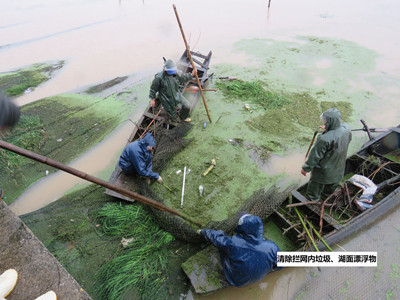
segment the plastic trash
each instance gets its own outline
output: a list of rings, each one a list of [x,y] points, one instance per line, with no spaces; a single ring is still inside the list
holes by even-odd
[[[377,190],[377,186],[371,180],[364,176],[355,174],[357,175],[354,175],[350,178],[347,180],[350,182],[354,185],[362,189],[363,191],[362,195],[354,200],[354,202],[360,211],[364,211],[372,207],[371,202],[372,204],[374,194],[375,194]]]
[[[183,171],[181,170],[177,170],[176,173],[176,175],[178,175]]]
[[[207,124],[206,120],[203,124],[203,129],[206,129]]]
[[[364,211],[368,209],[372,208],[372,205],[368,203],[358,200],[354,200],[354,202],[359,210]]]
[[[250,112],[251,114],[253,111],[250,107],[250,105],[246,103],[244,106],[244,108]]]
[[[202,196],[204,191],[204,187],[201,185],[199,185],[199,190],[200,196]]]

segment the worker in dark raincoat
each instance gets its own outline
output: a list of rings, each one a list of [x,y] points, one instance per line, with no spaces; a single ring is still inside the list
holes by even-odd
[[[18,122],[20,115],[20,110],[18,106],[16,105],[10,100],[5,96],[2,94],[0,94],[0,132],[4,132],[7,129],[14,126]]]
[[[248,214],[244,214],[239,220],[238,225],[234,230],[237,234],[230,237],[222,231],[217,231],[210,229],[204,229],[197,231],[202,235],[218,249],[225,276],[227,280],[231,285],[239,287],[247,285],[258,281],[262,279],[270,272],[277,267],[277,253],[281,249],[273,242],[263,238],[263,225],[260,217]]]
[[[145,137],[131,143],[126,146],[121,155],[119,161],[119,165],[122,170],[125,174],[135,174],[149,178],[156,179],[158,183],[163,183],[162,177],[157,173],[152,171],[152,152],[155,145],[155,141],[151,133],[147,133]]]
[[[321,117],[325,124],[323,133],[319,135],[315,144],[311,150],[308,159],[302,167],[301,172],[305,177],[307,172],[311,172],[311,177],[307,187],[307,198],[312,201],[324,200],[335,191],[344,174],[348,147],[352,137],[350,128],[346,123],[342,122],[340,113],[337,109],[331,108],[324,112]]]
[[[10,128],[16,125],[20,117],[20,110],[18,106],[16,105],[4,95],[0,93],[0,137]],[[3,197],[3,191],[0,187],[0,201]]]
[[[190,122],[189,114],[191,105],[189,101],[183,96],[179,88],[179,84],[184,84],[192,79],[195,74],[195,70],[190,74],[182,74],[176,67],[175,63],[170,59],[165,62],[163,71],[156,74],[152,82],[149,95],[151,108],[155,106],[155,98],[158,96],[165,111],[171,119],[170,122],[175,124],[181,120],[178,119]],[[179,119],[177,115],[177,108],[180,109]]]

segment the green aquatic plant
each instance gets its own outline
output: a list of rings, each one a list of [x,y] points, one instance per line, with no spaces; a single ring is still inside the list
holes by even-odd
[[[218,88],[221,89],[226,97],[232,97],[246,101],[254,104],[261,105],[265,109],[275,109],[280,108],[288,103],[288,99],[281,94],[277,94],[266,90],[260,82],[256,81],[247,82],[247,81],[238,80],[233,82],[221,82],[217,83]]]
[[[150,299],[155,295],[161,295],[165,292],[165,298],[167,294],[167,290],[162,288],[165,280],[162,275],[167,271],[167,265],[169,254],[169,250],[165,247],[175,239],[172,235],[160,229],[152,220],[149,214],[145,211],[141,205],[125,205],[110,203],[107,204],[97,212],[96,220],[101,226],[101,230],[103,234],[115,237],[122,237],[130,240],[130,242],[125,248],[121,248],[113,259],[102,266],[97,275],[98,295],[100,299],[120,299],[125,296],[129,296],[134,291],[136,295],[140,295],[144,299]]]

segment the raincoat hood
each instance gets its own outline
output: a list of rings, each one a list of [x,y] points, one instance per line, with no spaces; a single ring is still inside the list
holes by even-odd
[[[260,217],[252,215],[245,215],[243,216],[242,216],[237,227],[236,227],[234,231],[242,236],[245,240],[254,242],[258,241],[262,238],[263,232],[263,225],[261,220]]]
[[[260,217],[252,215],[244,215],[239,219],[239,223],[235,230],[237,234],[230,237],[220,230],[216,231],[211,229],[202,229],[200,233],[218,249],[222,266],[227,280],[231,285],[238,286],[244,286],[260,280],[274,268],[277,266],[277,252],[280,251],[279,247],[272,241],[267,240],[262,236],[263,232],[263,225]]]
[[[127,145],[120,156],[119,165],[123,172],[127,174],[135,174],[146,177],[157,179],[159,178],[159,174],[152,171],[152,151],[147,150],[148,146],[152,147],[155,145],[155,141],[151,133],[147,133],[145,137],[142,139],[137,140]]]
[[[145,137],[143,139],[139,140],[139,143],[142,148],[142,149],[147,150],[147,146],[153,147],[156,144],[154,138],[151,133],[147,133]]]
[[[325,130],[328,131],[336,129],[340,127],[341,125],[341,114],[337,109],[333,108],[332,108],[330,109],[329,109],[323,113],[323,119],[327,120],[326,121],[325,126]]]

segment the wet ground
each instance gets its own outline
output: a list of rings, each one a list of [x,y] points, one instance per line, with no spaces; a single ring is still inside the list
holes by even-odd
[[[399,110],[396,105],[400,94],[399,79],[400,63],[398,59],[400,45],[398,36],[399,20],[396,14],[400,5],[394,1],[335,1],[315,1],[305,3],[289,0],[271,2],[271,9],[267,9],[267,1],[234,2],[230,1],[175,2],[186,34],[192,49],[207,52],[210,48],[214,52],[212,65],[218,65],[219,76],[239,76],[249,79],[263,77],[287,91],[309,91],[328,101],[350,101],[353,105],[352,128],[362,127],[358,120],[362,118],[372,127],[387,127],[398,124]],[[163,57],[178,57],[184,47],[172,8],[172,1],[145,2],[119,1],[60,1],[56,3],[43,0],[1,4],[0,32],[2,37],[0,48],[0,73],[39,62],[65,60],[65,66],[54,78],[33,91],[16,99],[17,103],[22,104],[134,73],[140,81],[150,81],[153,74],[160,69]],[[236,299],[252,297],[259,298],[277,297],[290,299],[303,292],[305,283],[317,277],[314,269],[287,269],[267,277],[263,282],[241,289],[230,288],[210,297]],[[398,257],[398,217],[400,213],[398,209],[376,227],[385,231],[385,235],[375,232],[370,233],[380,236],[379,245],[385,245],[383,266],[391,265],[390,280],[379,281],[375,287],[365,280],[356,280],[346,290],[367,288],[378,290],[378,297],[398,297],[397,261],[389,262]],[[127,121],[105,140],[76,160],[76,167],[95,175],[107,179],[133,125]],[[19,200],[24,203],[49,195],[42,205],[52,201],[77,184],[70,176],[56,173],[65,188],[61,189],[59,183],[43,180]],[[301,166],[302,156],[296,150],[281,156],[276,156],[266,168],[273,174],[284,170],[294,177],[300,177],[295,170]],[[349,242],[352,248],[347,250],[374,250],[366,247],[372,243],[367,230]],[[351,268],[347,273],[334,275],[342,278],[346,289],[346,276],[356,277],[358,272]],[[354,151],[366,136],[360,132],[355,134]],[[338,289],[335,298],[347,297],[341,290],[341,281],[334,284]],[[147,98],[138,99],[138,109],[147,104]],[[20,214],[36,208],[29,207],[21,209]],[[334,276],[324,271],[319,278]],[[89,156],[95,163],[86,165]],[[133,111],[132,120],[141,112]],[[286,155],[291,163],[281,160]]]

